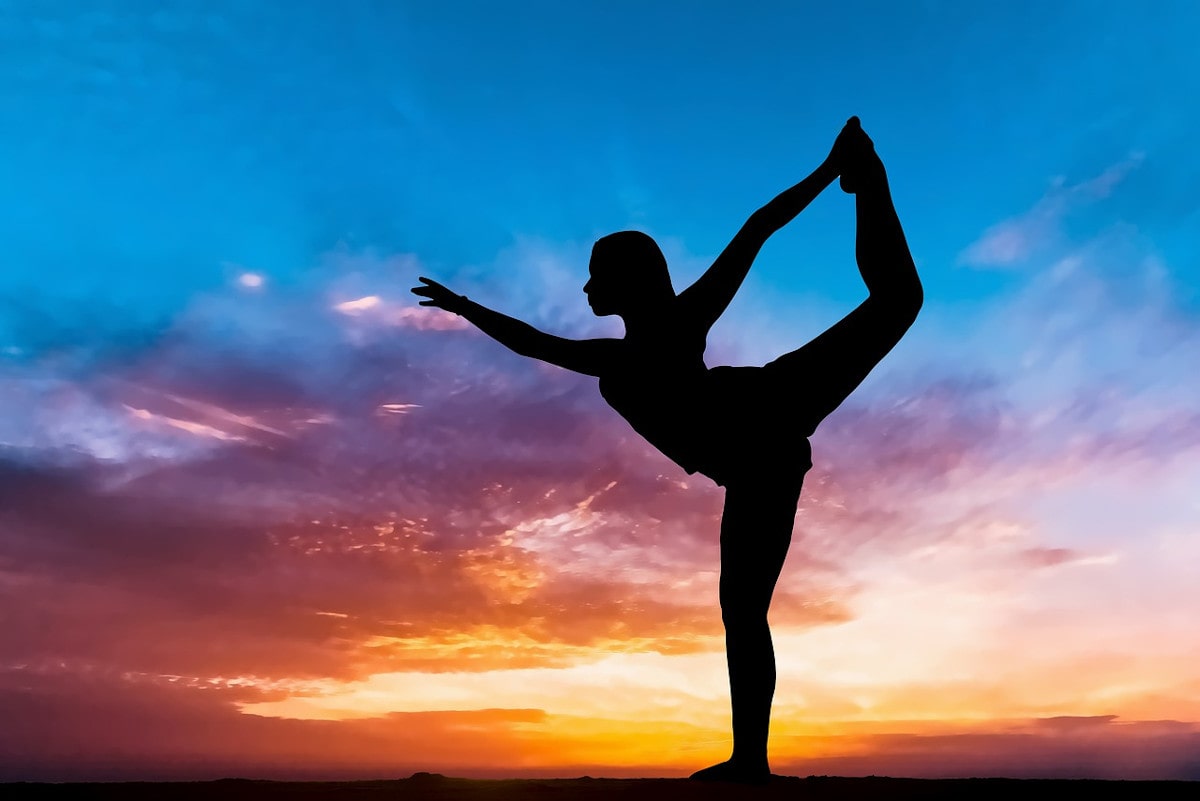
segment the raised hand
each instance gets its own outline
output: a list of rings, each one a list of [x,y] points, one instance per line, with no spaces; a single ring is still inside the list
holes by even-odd
[[[845,193],[855,194],[864,182],[878,176],[882,169],[882,165],[875,152],[873,142],[862,128],[858,116],[853,116],[847,122],[835,141],[829,159],[835,165],[840,177],[840,186]]]
[[[415,294],[427,298],[419,303],[419,305],[437,307],[455,314],[462,314],[463,305],[467,302],[467,297],[454,293],[437,282],[422,276],[418,278],[425,286],[414,287],[410,290]]]

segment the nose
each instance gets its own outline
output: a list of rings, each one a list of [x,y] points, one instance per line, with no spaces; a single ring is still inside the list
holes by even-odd
[[[583,287],[583,291],[586,293],[590,293],[591,282],[590,278],[585,284]]]

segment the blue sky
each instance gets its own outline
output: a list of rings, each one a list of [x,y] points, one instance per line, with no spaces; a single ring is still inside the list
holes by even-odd
[[[698,257],[715,254],[748,213],[816,165],[847,115],[860,114],[890,167],[898,204],[933,295],[950,300],[1003,290],[1004,277],[960,270],[955,259],[983,228],[1037,201],[1055,175],[1082,181],[1136,151],[1150,156],[1123,206],[1087,208],[1071,224],[1086,227],[1119,216],[1157,234],[1156,243],[1181,257],[1193,250],[1183,237],[1198,163],[1189,145],[1200,72],[1190,54],[1199,12],[1188,3],[942,3],[752,4],[521,3],[513,9],[490,3],[404,4],[346,3],[333,15],[325,3],[265,4],[7,2],[2,20],[4,124],[0,136],[6,290],[52,309],[73,297],[110,302],[141,319],[176,313],[191,294],[227,280],[222,261],[246,265],[287,284],[339,243],[417,254],[440,275],[485,262],[521,235],[555,242],[588,241],[610,230],[637,226],[676,240]],[[852,205],[831,196],[770,247],[755,277],[786,289],[853,299],[859,291],[851,263]]]
[[[456,3],[0,2],[0,609],[11,610],[0,654],[1,778],[118,776],[285,775],[398,775],[397,752],[421,768],[510,776],[511,768],[683,776],[728,733],[714,571],[719,489],[686,476],[634,436],[586,379],[519,359],[450,316],[418,307],[408,289],[420,273],[561,334],[619,333],[616,321],[591,318],[582,293],[591,242],[608,231],[641,228],[661,241],[679,288],[706,267],[750,213],[818,165],[847,117],[858,114],[876,143],[927,292],[921,317],[901,344],[817,434],[793,549],[772,610],[780,658],[780,771],[910,775],[1064,775],[1195,778],[1200,736],[1196,565],[1200,468],[1200,159],[1197,155],[1200,7],[1190,2]],[[769,243],[709,343],[709,362],[761,363],[817,334],[864,297],[853,259],[853,201],[834,188]],[[438,745],[466,721],[475,764]],[[103,729],[80,764],[75,734]],[[596,690],[620,674],[620,698]]]

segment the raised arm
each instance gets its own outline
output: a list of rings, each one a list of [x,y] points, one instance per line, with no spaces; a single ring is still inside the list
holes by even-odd
[[[743,281],[760,249],[769,237],[793,219],[838,176],[838,171],[833,158],[827,158],[818,168],[797,184],[781,193],[763,207],[754,212],[706,272],[694,283],[678,295],[684,313],[707,328],[713,324],[725,310]]]
[[[538,359],[580,373],[596,376],[602,375],[616,360],[621,341],[616,339],[573,340],[545,333],[521,321],[490,309],[453,292],[431,279],[419,277],[424,286],[412,288],[413,293],[429,299],[419,302],[423,306],[435,306],[463,317],[486,334],[520,355]]]

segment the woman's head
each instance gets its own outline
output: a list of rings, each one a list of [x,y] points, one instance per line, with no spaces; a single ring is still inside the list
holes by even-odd
[[[584,290],[595,313],[600,316],[612,314],[623,315],[631,311],[653,306],[673,297],[674,293],[665,259],[655,240],[644,233],[636,231],[622,231],[602,237],[594,244],[589,266],[590,280],[584,285]]]

